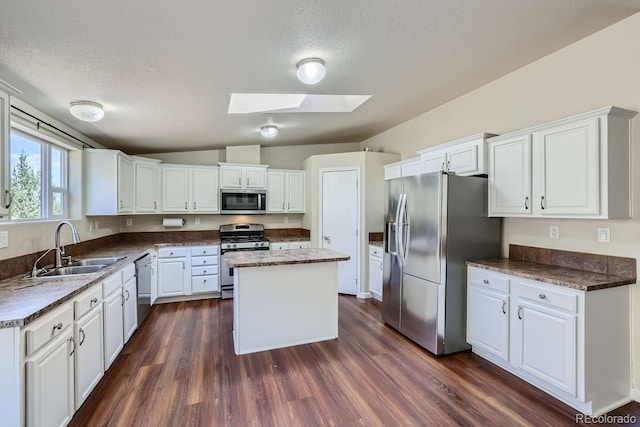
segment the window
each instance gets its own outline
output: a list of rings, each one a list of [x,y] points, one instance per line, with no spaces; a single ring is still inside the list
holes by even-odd
[[[35,135],[12,128],[10,140],[10,183],[12,198],[10,209],[10,219],[15,220],[26,220],[62,218],[66,216],[68,195],[67,186],[67,150],[44,140]]]

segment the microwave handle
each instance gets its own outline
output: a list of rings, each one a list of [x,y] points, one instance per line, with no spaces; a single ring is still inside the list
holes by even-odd
[[[262,194],[258,194],[258,209],[259,211],[262,210],[263,199],[264,195]]]

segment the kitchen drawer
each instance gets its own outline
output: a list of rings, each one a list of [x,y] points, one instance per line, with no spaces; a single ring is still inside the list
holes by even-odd
[[[136,264],[132,263],[127,265],[121,270],[122,276],[122,283],[125,283],[135,276],[135,265]]]
[[[369,252],[370,256],[374,256],[380,258],[384,257],[383,256],[383,252],[384,252],[382,247],[371,245],[369,245]]]
[[[73,309],[71,303],[67,303],[25,327],[26,356],[31,355],[47,343],[63,332],[67,327],[71,327],[73,320]]]
[[[196,266],[192,267],[191,272],[192,272],[192,276],[201,276],[214,274],[218,275],[218,266],[216,265],[211,265],[209,266]]]
[[[197,293],[214,292],[219,291],[219,275],[208,275],[206,276],[202,276],[192,277],[191,285],[192,287],[192,293]]]
[[[103,292],[102,295],[104,299],[109,295],[113,293],[114,291],[119,290],[122,284],[122,276],[121,271],[117,273],[112,275],[106,278],[102,283],[102,288]]]
[[[77,297],[74,301],[75,320],[79,319],[93,308],[100,304],[102,300],[102,286],[97,285],[84,292]]]
[[[310,248],[310,242],[308,241],[296,241],[294,242],[289,242],[289,249],[301,249]]]
[[[191,248],[191,255],[194,256],[201,256],[218,255],[219,253],[219,247],[217,246],[204,246],[200,247],[195,247]]]
[[[219,257],[217,256],[199,256],[197,257],[192,257],[191,261],[191,265],[194,266],[200,266],[217,265]]]
[[[542,305],[550,306],[562,309],[573,313],[577,312],[578,295],[558,289],[552,289],[554,285],[547,285],[539,282],[519,281],[518,283],[519,289],[518,293],[520,297],[533,301]]]
[[[493,273],[487,270],[470,267],[469,270],[469,280],[472,284],[496,290],[501,292],[508,293],[510,292],[510,281],[509,277]]]
[[[187,257],[187,247],[164,247],[159,249],[158,250],[158,258],[172,258]]]

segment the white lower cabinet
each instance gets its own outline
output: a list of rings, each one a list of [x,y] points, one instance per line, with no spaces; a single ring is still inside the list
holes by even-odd
[[[190,289],[186,288],[189,281],[189,272],[187,269],[188,258],[186,257],[158,258],[158,297],[179,296],[190,294]]]
[[[25,410],[25,425],[30,426],[57,426],[66,425],[73,415],[75,407],[74,402],[74,386],[75,382],[74,367],[74,356],[76,349],[76,343],[73,337],[73,317],[71,303],[67,303],[27,326],[23,332],[26,352],[25,367],[25,381],[26,395]]]
[[[127,281],[123,286],[124,297],[123,314],[124,343],[128,342],[128,341],[137,328],[137,306],[136,283],[136,277],[134,276]]]
[[[109,368],[124,346],[123,331],[124,326],[123,315],[122,274],[119,272],[110,276],[102,282],[104,300],[103,304],[104,330],[104,350],[105,354],[104,361],[104,367],[105,371]]]
[[[219,270],[220,247],[216,245],[209,246],[179,247],[166,247],[158,249],[157,270],[158,268],[157,286],[159,298],[168,297],[182,297],[199,294],[211,293],[220,291]]]
[[[467,339],[475,353],[495,363],[587,415],[598,416],[631,401],[630,320],[630,287],[626,286],[590,291],[582,291],[469,266],[467,293]]]
[[[77,345],[76,352],[75,375],[75,408],[78,409],[86,399],[103,376],[104,370],[103,329],[103,315],[102,306],[99,302],[90,312],[82,316],[74,325],[74,335]]]
[[[219,246],[202,246],[191,248],[190,258],[191,260],[191,290],[193,294],[216,292],[220,292],[219,271]]]
[[[369,245],[369,291],[375,299],[382,301],[383,268],[383,250],[381,247],[373,245]]]
[[[275,250],[296,249],[301,249],[310,248],[310,241],[292,241],[290,242],[278,242],[270,243],[270,250]]]

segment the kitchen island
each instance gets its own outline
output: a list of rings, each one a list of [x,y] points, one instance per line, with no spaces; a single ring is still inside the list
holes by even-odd
[[[338,338],[338,262],[348,260],[349,256],[327,249],[296,249],[273,251],[241,251],[228,253],[226,257],[227,267],[234,268],[234,311],[233,334],[236,354],[244,354]]]

